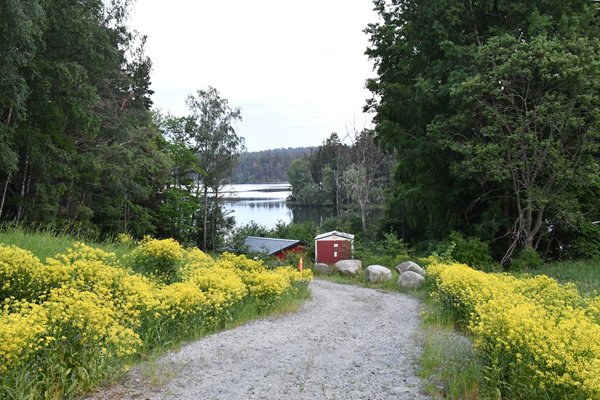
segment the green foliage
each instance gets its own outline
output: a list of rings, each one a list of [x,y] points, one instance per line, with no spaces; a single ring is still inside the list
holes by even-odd
[[[369,240],[355,240],[355,257],[361,260],[365,266],[372,265],[381,265],[393,270],[398,263],[410,260],[409,250],[406,244],[392,232],[384,234],[382,240],[373,239]]]
[[[475,237],[467,238],[463,237],[463,235],[457,232],[452,232],[450,235],[448,240],[454,244],[453,250],[451,252],[452,258],[457,261],[468,265],[474,268],[486,271],[490,271],[497,269],[498,265],[495,264],[490,254],[489,244]]]
[[[516,258],[511,262],[510,267],[510,271],[521,271],[534,270],[539,268],[543,265],[543,261],[541,257],[538,252],[531,248],[527,247],[521,250]]]
[[[296,159],[292,161],[288,174],[288,180],[292,187],[292,191],[289,200],[305,204],[319,204],[319,193],[310,173],[310,163],[305,159]]]
[[[569,244],[564,250],[563,256],[566,258],[576,259],[589,258],[600,258],[600,228],[597,224],[585,223],[575,227],[577,232],[574,232],[574,237]]]
[[[518,1],[444,2],[375,0],[375,5],[382,21],[366,28],[372,44],[366,53],[375,61],[378,76],[366,83],[373,95],[366,108],[375,113],[375,134],[378,142],[397,155],[397,165],[388,196],[386,224],[411,242],[442,239],[454,230],[469,236],[476,234],[483,240],[494,240],[494,251],[502,252],[504,264],[519,247],[546,247],[556,253],[567,237],[553,240],[558,227],[570,225],[581,219],[591,222],[593,214],[597,215],[598,173],[600,118],[595,106],[600,100],[597,80],[589,77],[600,75],[600,30],[597,23],[597,4],[587,1],[561,3],[537,1],[524,3]]]
[[[269,233],[269,229],[265,226],[260,225],[253,221],[236,227],[235,227],[228,236],[226,240],[226,247],[228,251],[238,254],[248,254],[248,248],[243,244],[248,236],[264,237],[268,237]]]

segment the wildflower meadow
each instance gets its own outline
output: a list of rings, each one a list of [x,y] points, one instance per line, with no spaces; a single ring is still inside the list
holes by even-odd
[[[495,388],[497,398],[526,399],[600,399],[600,297],[583,296],[573,284],[560,284],[546,276],[522,277],[478,271],[463,264],[433,264],[428,267],[427,274],[433,281],[433,297],[471,334],[476,352],[484,367],[482,372],[490,387]]]
[[[43,262],[28,251],[14,246],[0,246],[0,399],[54,399],[71,398],[87,391],[120,371],[126,371],[137,358],[158,348],[162,348],[221,329],[247,313],[257,315],[268,311],[288,300],[304,296],[312,276],[309,269],[301,272],[291,267],[267,269],[262,262],[226,253],[218,258],[213,258],[197,249],[185,249],[172,239],[160,240],[147,238],[121,258],[110,252],[81,243]]]

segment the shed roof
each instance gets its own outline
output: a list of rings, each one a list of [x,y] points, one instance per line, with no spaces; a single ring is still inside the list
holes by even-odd
[[[333,231],[325,233],[316,236],[314,240],[318,240],[326,238],[330,236],[337,236],[352,240],[354,239],[354,235],[352,234],[341,232],[336,231]]]
[[[258,252],[262,252],[268,255],[272,255],[274,254],[292,247],[298,244],[304,244],[304,242],[300,240],[283,239],[259,237],[250,236],[245,239],[244,245],[248,247],[251,251]]]

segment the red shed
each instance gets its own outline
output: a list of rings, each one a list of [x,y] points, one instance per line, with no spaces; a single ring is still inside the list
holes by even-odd
[[[336,231],[325,233],[315,237],[315,262],[320,263],[333,264],[339,260],[350,259],[352,258],[354,235]]]

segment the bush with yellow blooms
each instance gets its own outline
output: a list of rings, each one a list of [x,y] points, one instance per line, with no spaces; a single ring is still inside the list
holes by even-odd
[[[427,274],[434,282],[432,295],[464,325],[473,337],[474,346],[483,361],[485,378],[500,391],[499,398],[523,399],[600,399],[600,352],[599,297],[591,298],[582,296],[573,284],[562,285],[547,276],[521,277],[477,271],[463,264],[434,263],[428,266]]]
[[[236,317],[236,312],[249,307],[257,314],[266,312],[287,296],[293,298],[306,291],[311,278],[310,271],[300,272],[289,267],[269,270],[260,262],[226,253],[216,260],[197,249],[188,250],[172,239],[161,240],[146,238],[123,259],[130,265],[122,265],[115,254],[80,243],[43,262],[26,250],[15,247],[0,246],[0,399],[58,399],[75,397],[98,384],[117,370],[121,371],[140,354],[199,336],[224,327]]]

